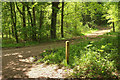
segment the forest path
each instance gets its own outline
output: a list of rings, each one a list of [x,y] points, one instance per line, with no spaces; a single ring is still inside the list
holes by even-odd
[[[12,49],[3,49],[2,52],[2,78],[38,78],[42,77],[57,78],[65,78],[68,73],[68,71],[73,71],[69,69],[68,68],[66,72],[64,67],[60,67],[56,65],[47,65],[42,63],[38,64],[39,65],[33,63],[32,60],[32,56],[36,56],[43,52],[45,49],[49,49],[63,46],[65,45],[65,41],[58,41],[56,42],[51,42],[41,43],[40,45],[27,47]],[[100,35],[103,35],[105,33],[110,32],[110,29],[105,29],[107,30],[101,30],[91,33],[92,34],[88,34],[84,37],[93,38],[94,38]],[[71,39],[70,40],[71,44],[75,44],[77,41],[81,39],[81,37],[75,37]]]

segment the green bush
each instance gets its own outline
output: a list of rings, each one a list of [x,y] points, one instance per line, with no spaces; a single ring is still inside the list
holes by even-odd
[[[118,53],[117,44],[116,42],[118,41],[117,37],[114,37],[109,36],[101,38],[100,37],[99,41],[92,41],[86,40],[88,41],[83,41],[75,45],[70,45],[69,60],[69,64],[66,63],[65,58],[65,48],[60,48],[51,50],[47,50],[43,53],[39,55],[43,57],[37,61],[39,62],[52,63],[56,64],[60,64],[66,66],[70,68],[73,68],[73,71],[72,76],[74,77],[78,77],[78,78],[82,77],[97,78],[97,77],[102,78],[109,78],[114,77],[116,76],[112,74],[112,72],[116,72],[119,65],[118,62],[119,58],[120,60]]]

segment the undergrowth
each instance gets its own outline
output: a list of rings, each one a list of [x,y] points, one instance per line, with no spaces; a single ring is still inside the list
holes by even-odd
[[[40,43],[35,41],[24,42],[16,43],[15,40],[11,39],[3,39],[2,42],[2,48],[15,48],[19,47],[17,48],[27,46],[38,45]]]
[[[120,61],[120,56],[118,50],[118,38],[116,33],[108,33],[99,37],[101,37],[98,41],[94,41],[86,40],[88,41],[83,41],[75,45],[70,45],[69,60],[69,64],[66,63],[65,58],[65,49],[64,47],[56,49],[46,50],[41,54],[38,56],[42,57],[36,62],[41,62],[50,63],[59,64],[73,69],[73,73],[71,73],[72,78],[73,77],[77,77],[78,78],[83,77],[88,78],[86,77],[93,78],[113,78],[117,77],[114,73],[118,72],[119,68],[120,68],[120,64],[119,59]],[[115,36],[110,36],[110,35],[114,35]]]
[[[60,35],[56,34],[58,35],[56,39],[51,39],[50,38],[49,39],[50,35],[48,36],[44,36],[41,40],[35,41],[28,41],[30,40],[25,41],[20,39],[18,44],[17,42],[16,44],[16,42],[15,38],[5,38],[7,37],[2,38],[2,45],[0,45],[0,47],[5,48],[17,48],[27,46],[39,45],[40,43],[49,42],[53,42],[63,40],[71,39],[73,37],[87,35],[85,34],[91,33],[97,31],[97,29],[87,28],[89,27],[84,26],[83,30],[79,29],[70,28],[70,30],[68,29],[66,33],[64,38],[59,37],[62,35],[58,34]]]

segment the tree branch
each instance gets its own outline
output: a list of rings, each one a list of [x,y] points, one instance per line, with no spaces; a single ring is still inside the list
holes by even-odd
[[[16,2],[16,6],[20,14],[23,15],[23,11],[22,13],[18,6]]]

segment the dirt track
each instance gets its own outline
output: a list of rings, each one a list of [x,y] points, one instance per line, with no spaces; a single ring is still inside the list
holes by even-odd
[[[32,60],[32,56],[36,56],[43,52],[46,49],[54,48],[64,46],[65,41],[59,41],[61,42],[57,42],[43,43],[39,44],[41,45],[35,46],[27,47],[12,49],[8,49],[2,50],[2,78],[37,78],[44,77],[57,78],[59,78],[57,77],[62,78],[66,77],[66,74],[68,74],[68,71],[73,71],[68,69],[67,70],[66,72],[64,67],[62,67],[60,68],[59,66],[55,65],[37,64],[39,65],[33,63]],[[85,35],[88,37],[97,37],[99,35],[103,35],[105,33],[110,32],[110,30],[101,30],[96,32],[95,32],[91,34]],[[76,39],[74,39],[70,42],[73,43],[74,43]],[[79,38],[78,36],[77,40]]]

